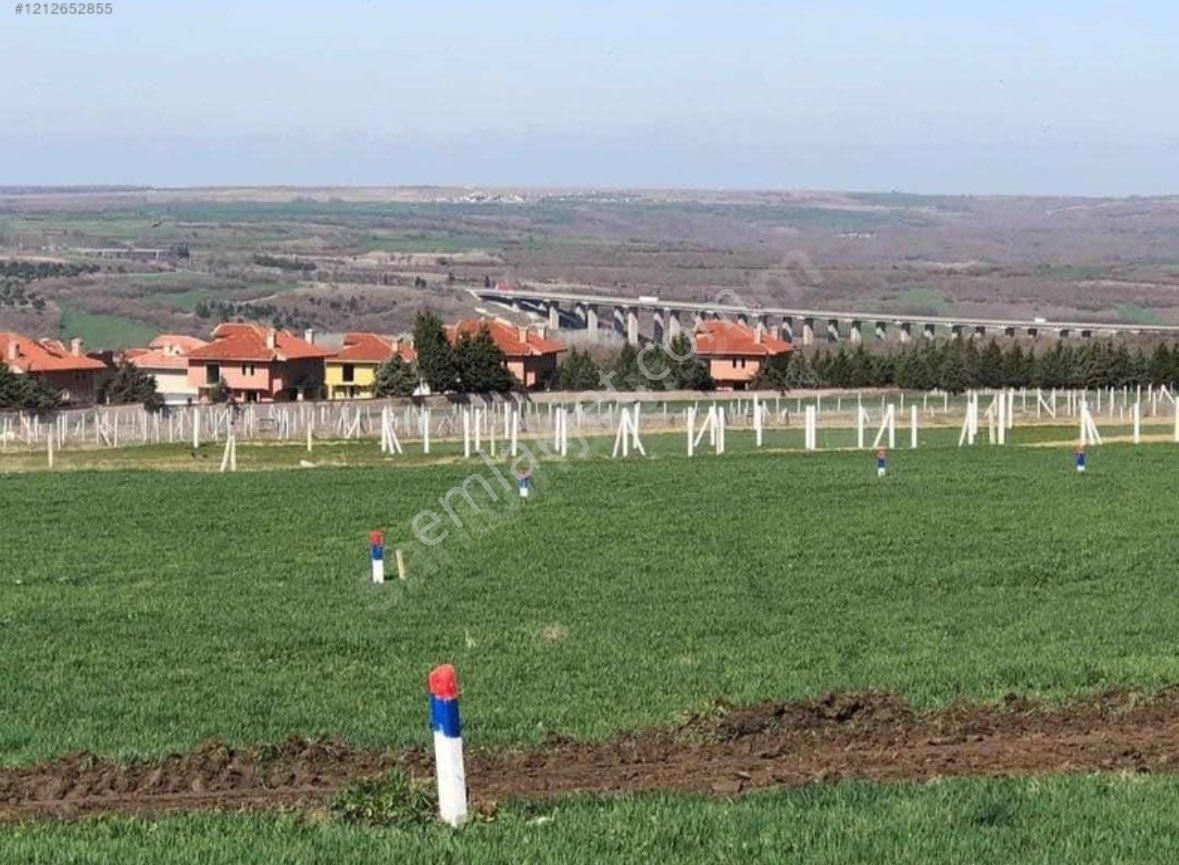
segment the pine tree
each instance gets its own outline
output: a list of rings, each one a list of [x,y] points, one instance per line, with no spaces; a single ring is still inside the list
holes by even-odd
[[[1005,380],[1003,364],[1003,352],[997,343],[992,339],[987,344],[979,355],[977,380],[980,387],[995,388],[1005,384]]]
[[[429,311],[417,314],[413,330],[415,351],[418,359],[418,368],[422,379],[434,393],[443,393],[454,389],[457,383],[457,376],[454,351],[447,339],[441,318]]]
[[[588,351],[581,351],[574,347],[557,367],[555,379],[555,385],[558,389],[574,391],[594,390],[600,386],[601,370]]]
[[[455,344],[453,356],[459,387],[465,393],[509,393],[518,383],[507,368],[506,357],[494,340],[488,328],[483,325],[476,334],[462,334]]]
[[[698,356],[694,352],[691,340],[686,334],[681,333],[672,339],[666,354],[671,373],[666,380],[667,388],[675,390],[686,390],[709,391],[715,389],[715,382],[712,378],[708,362]]]
[[[417,387],[420,379],[416,368],[399,355],[395,355],[378,367],[375,374],[374,392],[377,397],[394,396],[412,396]]]
[[[111,405],[127,405],[140,404],[149,412],[156,412],[164,406],[164,399],[159,393],[155,377],[143,372],[132,361],[126,360],[118,367],[114,375],[99,394],[99,400]]]
[[[58,407],[61,402],[60,394],[34,376],[17,374],[11,371],[8,366],[0,361],[0,409],[17,409],[43,411]]]

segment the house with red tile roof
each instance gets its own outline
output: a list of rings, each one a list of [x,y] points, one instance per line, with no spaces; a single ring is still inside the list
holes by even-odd
[[[707,319],[697,323],[694,334],[697,356],[709,363],[709,371],[719,389],[745,389],[769,358],[794,351],[792,344],[772,335],[763,327],[753,327],[734,321]]]
[[[229,389],[235,402],[268,402],[317,398],[321,395],[324,381],[324,360],[334,352],[315,344],[315,332],[308,330],[301,339],[287,331],[252,323],[222,323],[213,331],[211,343],[186,351],[189,384],[197,389],[201,399],[206,400],[219,381]]]
[[[453,346],[461,335],[476,335],[484,326],[488,329],[495,343],[505,355],[508,370],[528,389],[540,387],[550,379],[556,368],[559,355],[567,350],[566,344],[547,338],[543,330],[513,324],[502,319],[482,318],[480,319],[462,320],[446,328],[448,338]]]
[[[343,347],[325,360],[325,382],[329,399],[363,399],[374,397],[377,368],[395,356],[412,363],[418,358],[410,344],[397,338],[372,333],[354,332],[345,334]]]
[[[11,332],[0,332],[0,360],[18,375],[32,375],[61,393],[64,402],[77,405],[94,403],[102,378],[109,370],[105,363],[84,353],[82,339],[72,339],[68,348],[60,341],[52,339],[36,339]]]
[[[151,341],[148,347],[127,349],[123,354],[123,359],[132,363],[145,373],[154,377],[157,385],[157,390],[167,405],[184,405],[199,402],[199,389],[189,381],[187,352],[206,346],[206,342],[198,338],[172,334],[162,334]]]

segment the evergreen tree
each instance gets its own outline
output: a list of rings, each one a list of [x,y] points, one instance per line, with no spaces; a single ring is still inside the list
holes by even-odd
[[[617,389],[625,391],[643,388],[647,384],[638,366],[638,350],[628,343],[621,350],[610,368],[612,385]]]
[[[460,390],[465,393],[508,393],[519,383],[507,368],[506,356],[495,342],[488,328],[483,326],[474,334],[467,333],[460,336],[454,347],[453,357]]]
[[[99,394],[99,401],[112,405],[127,405],[140,404],[149,412],[159,411],[164,405],[163,397],[159,393],[155,377],[143,372],[132,361],[126,360],[118,367],[114,375]]]
[[[995,388],[1004,384],[1003,352],[999,346],[994,340],[990,340],[979,355],[977,380],[980,387]]]
[[[670,368],[670,374],[666,380],[667,389],[709,391],[715,389],[715,382],[712,378],[708,362],[696,355],[693,350],[691,339],[685,334],[681,333],[674,337],[669,346],[666,358]]]
[[[0,409],[17,409],[43,411],[58,407],[61,402],[60,394],[34,376],[16,374],[5,364],[0,361]]]
[[[377,397],[394,396],[412,396],[420,381],[418,371],[414,366],[399,355],[395,355],[380,365],[376,371],[375,376],[374,392]]]
[[[601,370],[588,351],[581,351],[574,347],[557,367],[554,383],[558,389],[572,391],[597,389],[600,385]]]
[[[429,311],[417,314],[413,330],[414,346],[418,360],[418,368],[422,379],[434,393],[442,393],[454,389],[457,383],[457,375],[454,351],[447,339],[441,318]]]

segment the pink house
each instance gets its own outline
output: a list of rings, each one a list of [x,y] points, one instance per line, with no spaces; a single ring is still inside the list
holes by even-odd
[[[752,328],[747,325],[732,321],[712,319],[698,322],[695,330],[696,354],[708,362],[711,375],[719,389],[743,389],[756,377],[762,366],[769,358],[791,352],[793,348],[792,344],[770,334],[762,327]]]
[[[332,352],[314,344],[314,333],[308,330],[301,339],[286,331],[247,323],[223,323],[213,330],[213,342],[187,352],[188,382],[199,391],[204,402],[219,382],[229,389],[235,402],[268,402],[320,397],[324,381],[324,361]]]

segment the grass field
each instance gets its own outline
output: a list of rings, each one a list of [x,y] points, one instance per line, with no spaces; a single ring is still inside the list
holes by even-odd
[[[454,660],[464,674],[469,738],[477,744],[540,740],[547,732],[596,737],[621,729],[666,723],[717,698],[746,702],[868,687],[895,690],[921,706],[1021,692],[1054,696],[1116,684],[1150,689],[1179,679],[1179,665],[1170,649],[1179,637],[1179,603],[1169,588],[1177,545],[1167,501],[1179,449],[1106,446],[1081,478],[1058,448],[897,451],[891,476],[880,483],[862,452],[795,456],[734,453],[722,459],[587,460],[540,472],[539,495],[522,508],[482,469],[500,499],[472,518],[461,499],[451,498],[464,526],[433,548],[408,540],[413,515],[428,509],[446,517],[438,500],[473,470],[459,465],[217,475],[124,471],[10,475],[0,478],[0,525],[5,526],[0,633],[0,752],[5,763],[25,762],[83,748],[115,756],[153,755],[217,735],[236,742],[272,741],[293,733],[338,733],[367,745],[420,743],[423,675],[438,660]],[[405,585],[369,586],[364,534],[380,525],[405,546],[411,580]]]
[[[844,784],[754,796],[735,802],[651,796],[607,800],[577,799],[553,805],[508,807],[494,823],[473,824],[457,835],[439,827],[407,830],[363,828],[331,822],[314,823],[297,816],[257,817],[189,816],[146,822],[119,818],[76,824],[41,824],[0,830],[0,856],[10,862],[142,865],[224,862],[293,865],[329,862],[366,863],[417,862],[537,863],[595,862],[639,863],[800,862],[830,865],[930,863],[1017,865],[1037,863],[1140,863],[1172,861],[1179,835],[1171,816],[1179,805],[1179,781],[1173,778],[1129,778],[1090,776],[1036,780],[947,782],[923,786]]]
[[[63,337],[68,338],[78,337],[83,339],[87,346],[116,349],[148,344],[158,333],[157,329],[148,324],[126,317],[91,313],[66,307],[62,311],[61,329]]]

